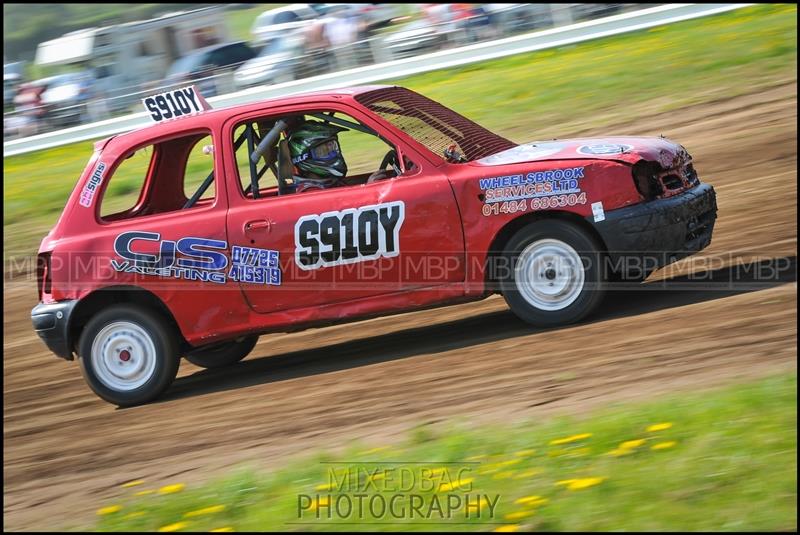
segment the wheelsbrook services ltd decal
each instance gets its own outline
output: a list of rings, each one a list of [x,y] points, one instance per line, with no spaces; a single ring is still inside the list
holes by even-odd
[[[400,230],[404,221],[405,211],[404,201],[391,202],[304,216],[295,223],[295,261],[301,269],[308,270],[398,256],[400,252]]]
[[[166,120],[199,113],[206,110],[203,98],[195,90],[193,86],[186,87],[168,91],[142,99],[143,104],[153,120],[159,122]]]
[[[279,263],[279,251],[233,245],[231,249],[230,269],[229,260],[225,253],[229,247],[226,241],[194,237],[185,237],[176,241],[161,240],[159,232],[131,231],[118,235],[114,244],[115,253],[124,260],[111,260],[112,268],[119,272],[224,284],[229,281],[267,285],[280,286],[282,278]],[[135,253],[137,242],[158,242],[158,254]]]
[[[106,169],[106,164],[102,162],[98,162],[97,166],[81,192],[79,203],[81,206],[88,207],[92,206],[93,197],[102,183],[104,172]]]
[[[532,210],[555,208],[585,204],[587,200],[586,193],[580,189],[580,179],[584,178],[584,167],[567,168],[480,179],[479,183],[484,202],[482,212],[484,216],[488,216]]]

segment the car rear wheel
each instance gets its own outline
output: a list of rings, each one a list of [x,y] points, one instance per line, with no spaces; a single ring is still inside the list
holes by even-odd
[[[95,315],[84,328],[80,338],[78,351],[81,370],[88,385],[100,398],[119,406],[133,406],[153,400],[165,391],[175,379],[179,364],[176,340],[171,331],[159,316],[136,306],[120,305],[110,307]]]
[[[205,368],[219,368],[229,366],[237,363],[247,356],[254,348],[258,340],[259,336],[247,336],[222,344],[209,348],[202,348],[185,355],[186,360],[198,366]]]
[[[504,249],[500,277],[501,292],[514,313],[526,322],[540,326],[553,326],[577,322],[592,312],[602,300],[606,287],[606,281],[603,275],[603,254],[599,245],[589,234],[574,224],[558,220],[540,220],[523,227],[509,241]]]

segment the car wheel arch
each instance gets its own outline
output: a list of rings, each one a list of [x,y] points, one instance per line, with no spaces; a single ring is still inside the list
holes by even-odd
[[[89,320],[98,312],[111,304],[130,303],[152,310],[161,316],[167,326],[178,337],[178,344],[181,350],[191,347],[185,339],[173,314],[163,301],[155,294],[140,287],[134,286],[119,285],[106,287],[95,290],[80,299],[75,308],[70,318],[69,333],[69,345],[75,350],[83,330]]]
[[[499,282],[494,264],[502,255],[506,245],[519,230],[531,223],[542,220],[551,219],[561,220],[572,223],[589,234],[601,247],[602,252],[608,252],[607,245],[593,225],[583,217],[573,212],[561,210],[547,210],[528,213],[510,220],[496,233],[488,249],[485,264],[485,282],[487,291],[493,293],[499,291]]]

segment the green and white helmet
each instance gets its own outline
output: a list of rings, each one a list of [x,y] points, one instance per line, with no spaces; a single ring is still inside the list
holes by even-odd
[[[311,185],[324,188],[334,186],[344,178],[347,172],[347,166],[338,144],[338,133],[347,130],[328,123],[314,121],[306,121],[292,131],[288,139],[288,146],[292,162],[299,171],[302,176],[295,178],[295,182],[299,185],[307,180]]]

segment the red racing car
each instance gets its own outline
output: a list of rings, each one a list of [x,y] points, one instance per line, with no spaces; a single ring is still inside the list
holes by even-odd
[[[652,271],[709,245],[717,212],[713,187],[701,183],[685,148],[666,139],[635,137],[562,140],[517,144],[489,131],[440,104],[402,87],[369,86],[297,95],[212,111],[191,86],[145,99],[144,105],[157,124],[99,141],[57,224],[41,243],[38,261],[39,304],[31,311],[34,329],[56,355],[71,361],[76,354],[87,383],[102,399],[123,406],[143,403],[158,397],[174,381],[181,357],[206,368],[235,364],[252,350],[260,334],[299,329],[479,299],[501,292],[514,313],[530,324],[549,326],[579,321],[598,307],[611,280],[642,280]]]

